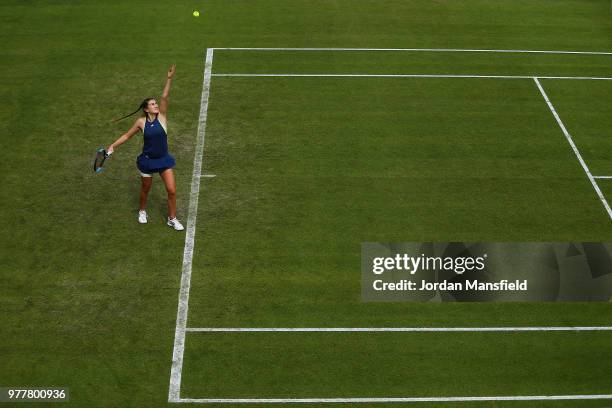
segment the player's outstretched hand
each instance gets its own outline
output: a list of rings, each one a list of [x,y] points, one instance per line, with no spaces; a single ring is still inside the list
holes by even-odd
[[[168,71],[167,76],[168,79],[170,79],[174,76],[175,72],[175,64],[172,64]]]

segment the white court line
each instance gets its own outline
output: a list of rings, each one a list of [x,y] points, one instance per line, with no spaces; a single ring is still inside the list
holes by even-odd
[[[365,77],[394,78],[478,78],[501,79],[533,79],[537,78],[544,79],[557,79],[580,80],[612,80],[612,77],[594,77],[572,76],[532,76],[510,75],[484,75],[468,74],[464,75],[456,74],[295,74],[289,73],[271,74],[227,73],[217,73],[211,75],[217,77]]]
[[[588,167],[584,161],[571,136],[564,125],[540,83],[538,78],[533,78],[540,92],[561,129],[585,172],[603,205],[608,214],[609,217],[612,221],[612,210],[591,173]]]
[[[319,328],[187,328],[186,331],[191,332],[536,332],[559,331],[612,331],[612,326],[570,326],[564,327],[546,326],[534,327],[389,327],[367,328],[331,328],[327,327]]]
[[[202,165],[208,104],[213,60],[213,49],[207,49],[202,91],[195,152],[186,235],[185,241],[178,306],[170,381],[168,398],[168,402],[178,402],[180,398],[180,391],[186,328],[188,312],[188,305],[192,267],[192,263],[200,184],[200,177]]]
[[[593,176],[593,178],[598,179],[612,179],[612,176]]]
[[[177,401],[184,403],[378,403],[401,402],[449,402],[504,401],[534,401],[557,400],[595,400],[612,399],[612,394],[597,394],[595,395],[558,395],[536,396],[493,396],[471,397],[424,397],[402,398],[215,398],[205,398],[201,399],[193,398],[184,398]]]
[[[415,52],[458,52],[481,53],[525,53],[548,54],[567,54],[590,55],[612,55],[612,52],[598,51],[573,51],[551,50],[516,50],[494,49],[456,49],[434,48],[311,48],[263,48],[259,47],[253,48],[227,47],[225,48],[214,48],[214,50],[241,51],[362,51]]]

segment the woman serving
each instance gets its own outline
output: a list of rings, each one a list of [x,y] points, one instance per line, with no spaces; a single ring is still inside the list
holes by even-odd
[[[167,78],[159,106],[154,98],[148,98],[144,100],[136,111],[115,121],[124,119],[141,111],[144,115],[136,120],[131,128],[107,148],[108,155],[113,153],[114,149],[124,143],[139,131],[143,132],[144,145],[142,153],[138,156],[136,161],[141,177],[140,205],[139,209],[138,220],[141,224],[147,223],[146,203],[148,194],[152,185],[152,173],[159,173],[165,184],[168,196],[168,212],[167,225],[172,227],[176,230],[184,230],[183,226],[176,217],[176,185],[172,168],[175,166],[175,161],[168,151],[167,136],[167,117],[168,97],[175,70],[174,64],[168,69]]]

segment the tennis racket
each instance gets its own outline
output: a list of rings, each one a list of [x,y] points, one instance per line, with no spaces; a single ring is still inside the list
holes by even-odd
[[[112,153],[107,152],[103,147],[100,147],[96,152],[95,158],[94,160],[93,169],[95,173],[99,173],[103,171],[103,166],[106,160]]]

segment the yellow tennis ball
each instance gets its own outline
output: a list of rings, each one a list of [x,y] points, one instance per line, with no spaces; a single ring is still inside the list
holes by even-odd
[[[194,11],[193,14],[194,17],[199,17],[200,14],[199,11]]]

